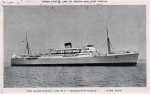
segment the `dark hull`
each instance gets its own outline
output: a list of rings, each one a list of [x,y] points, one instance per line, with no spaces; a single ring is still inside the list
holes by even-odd
[[[13,65],[12,63],[12,66],[134,66],[138,63],[134,62],[129,62],[131,63],[125,62],[127,63],[89,63],[75,64],[21,64],[23,65],[17,64]]]

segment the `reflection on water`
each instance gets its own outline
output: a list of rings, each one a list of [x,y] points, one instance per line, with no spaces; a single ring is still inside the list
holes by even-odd
[[[30,87],[34,88],[32,87],[146,87],[146,63],[145,63],[141,62],[143,63],[139,63],[135,66],[127,67],[123,67],[115,66],[117,67],[103,66],[76,66],[72,67],[68,66],[58,66],[52,67],[54,66],[40,67],[34,67],[36,66],[28,67],[20,67],[22,66],[14,67],[8,66],[4,68],[4,87],[7,88],[13,88],[17,87],[19,88]]]

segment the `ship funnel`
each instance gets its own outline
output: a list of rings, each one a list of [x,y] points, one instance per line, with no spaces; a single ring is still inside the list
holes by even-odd
[[[65,48],[72,48],[72,46],[71,42],[66,43],[64,44],[65,46]]]

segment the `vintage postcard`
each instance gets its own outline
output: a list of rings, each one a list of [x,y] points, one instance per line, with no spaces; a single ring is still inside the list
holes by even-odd
[[[126,93],[147,94],[149,93],[148,76],[149,67],[148,60],[149,43],[148,34],[148,22],[148,1],[137,0],[139,1],[119,0],[37,0],[39,1],[31,0],[3,0],[1,4],[0,14],[1,16],[1,62],[1,90],[2,94],[12,94],[23,93],[27,94],[38,93],[42,94],[45,93],[117,93]]]

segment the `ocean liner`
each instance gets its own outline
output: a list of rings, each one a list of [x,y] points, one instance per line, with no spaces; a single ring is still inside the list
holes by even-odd
[[[56,65],[60,65],[58,66],[67,65],[82,65],[80,66],[89,65],[96,65],[113,66],[135,66],[137,62],[139,53],[134,51],[124,51],[112,52],[111,49],[111,45],[110,40],[108,34],[108,28],[107,31],[107,41],[108,53],[104,55],[98,53],[95,48],[94,45],[87,45],[83,47],[79,48],[73,48],[71,42],[64,43],[65,49],[49,49],[49,52],[45,54],[32,55],[30,54],[30,50],[27,38],[27,33],[26,36],[26,48],[25,52],[28,54],[18,55],[12,54],[11,65],[14,66],[39,66]]]

